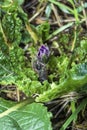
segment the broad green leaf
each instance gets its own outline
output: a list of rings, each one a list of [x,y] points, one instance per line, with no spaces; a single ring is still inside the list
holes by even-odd
[[[33,102],[33,99],[30,99],[30,101],[28,101],[29,99],[18,104],[10,101],[6,101],[1,98],[0,101],[0,114],[1,112],[0,117],[0,130],[6,130],[4,129],[9,130],[52,130],[50,119],[51,115],[52,117],[51,113],[49,113],[47,112],[47,108],[43,106],[43,105],[39,103],[35,103],[29,104],[29,103]]]

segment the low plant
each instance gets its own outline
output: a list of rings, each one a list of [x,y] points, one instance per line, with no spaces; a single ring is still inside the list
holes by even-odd
[[[1,1],[0,4],[0,77],[1,93],[6,91],[3,87],[4,86],[14,85],[17,89],[21,91],[25,94],[27,98],[25,101],[21,101],[20,103],[16,103],[11,101],[7,101],[1,98],[0,101],[0,110],[1,108],[0,115],[0,123],[1,123],[0,127],[2,130],[6,129],[29,130],[35,129],[42,130],[51,130],[52,126],[50,120],[52,117],[52,115],[43,104],[43,103],[51,101],[64,95],[74,91],[77,92],[83,92],[87,93],[86,87],[87,83],[87,38],[83,37],[80,37],[81,33],[80,32],[79,27],[83,21],[81,20],[82,16],[81,14],[78,14],[78,10],[75,6],[74,1],[70,0],[69,1],[73,8],[73,9],[61,3],[54,0],[49,0],[50,3],[58,6],[61,10],[70,14],[74,16],[76,22],[71,22],[62,26],[56,30],[52,32],[48,19],[50,16],[51,10],[49,5],[49,15],[46,15],[48,20],[41,24],[36,27],[32,24],[29,23],[27,14],[23,10],[21,5],[22,5],[24,1],[17,0],[15,1],[8,0],[6,1]],[[61,130],[65,130],[71,122],[74,119],[87,103],[86,98],[82,103],[82,105],[77,108],[72,115],[60,129]],[[72,33],[64,33],[62,32],[69,28],[73,29]],[[51,41],[49,40],[56,36],[58,36],[57,40]],[[65,10],[62,9],[64,6]],[[25,55],[28,53],[28,56]],[[50,41],[50,46],[49,44]],[[73,111],[73,106],[72,109]],[[5,126],[4,124],[5,121]]]

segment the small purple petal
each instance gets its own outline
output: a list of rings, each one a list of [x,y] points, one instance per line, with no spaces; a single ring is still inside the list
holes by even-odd
[[[45,49],[47,47],[43,45],[42,44],[41,49]]]
[[[43,45],[39,48],[38,57],[38,58],[43,59],[44,57],[48,58],[50,54],[49,48],[47,46]]]

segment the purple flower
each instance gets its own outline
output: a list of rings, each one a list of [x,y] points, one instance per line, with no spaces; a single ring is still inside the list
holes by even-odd
[[[39,49],[37,57],[39,58],[37,59],[43,60],[44,58],[47,59],[49,57],[50,53],[49,48],[47,46],[43,45],[39,48]]]

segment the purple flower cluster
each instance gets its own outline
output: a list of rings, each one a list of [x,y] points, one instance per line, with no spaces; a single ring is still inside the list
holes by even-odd
[[[48,47],[49,46],[43,45],[39,48],[36,58],[36,59],[33,63],[33,67],[36,72],[38,73],[39,79],[41,83],[46,80],[47,80],[47,66],[46,65],[48,61],[48,59],[50,55],[50,51]]]
[[[49,57],[50,53],[49,48],[47,46],[43,45],[39,48],[39,49],[37,57],[39,58],[37,59],[43,60],[44,58],[47,59]]]

